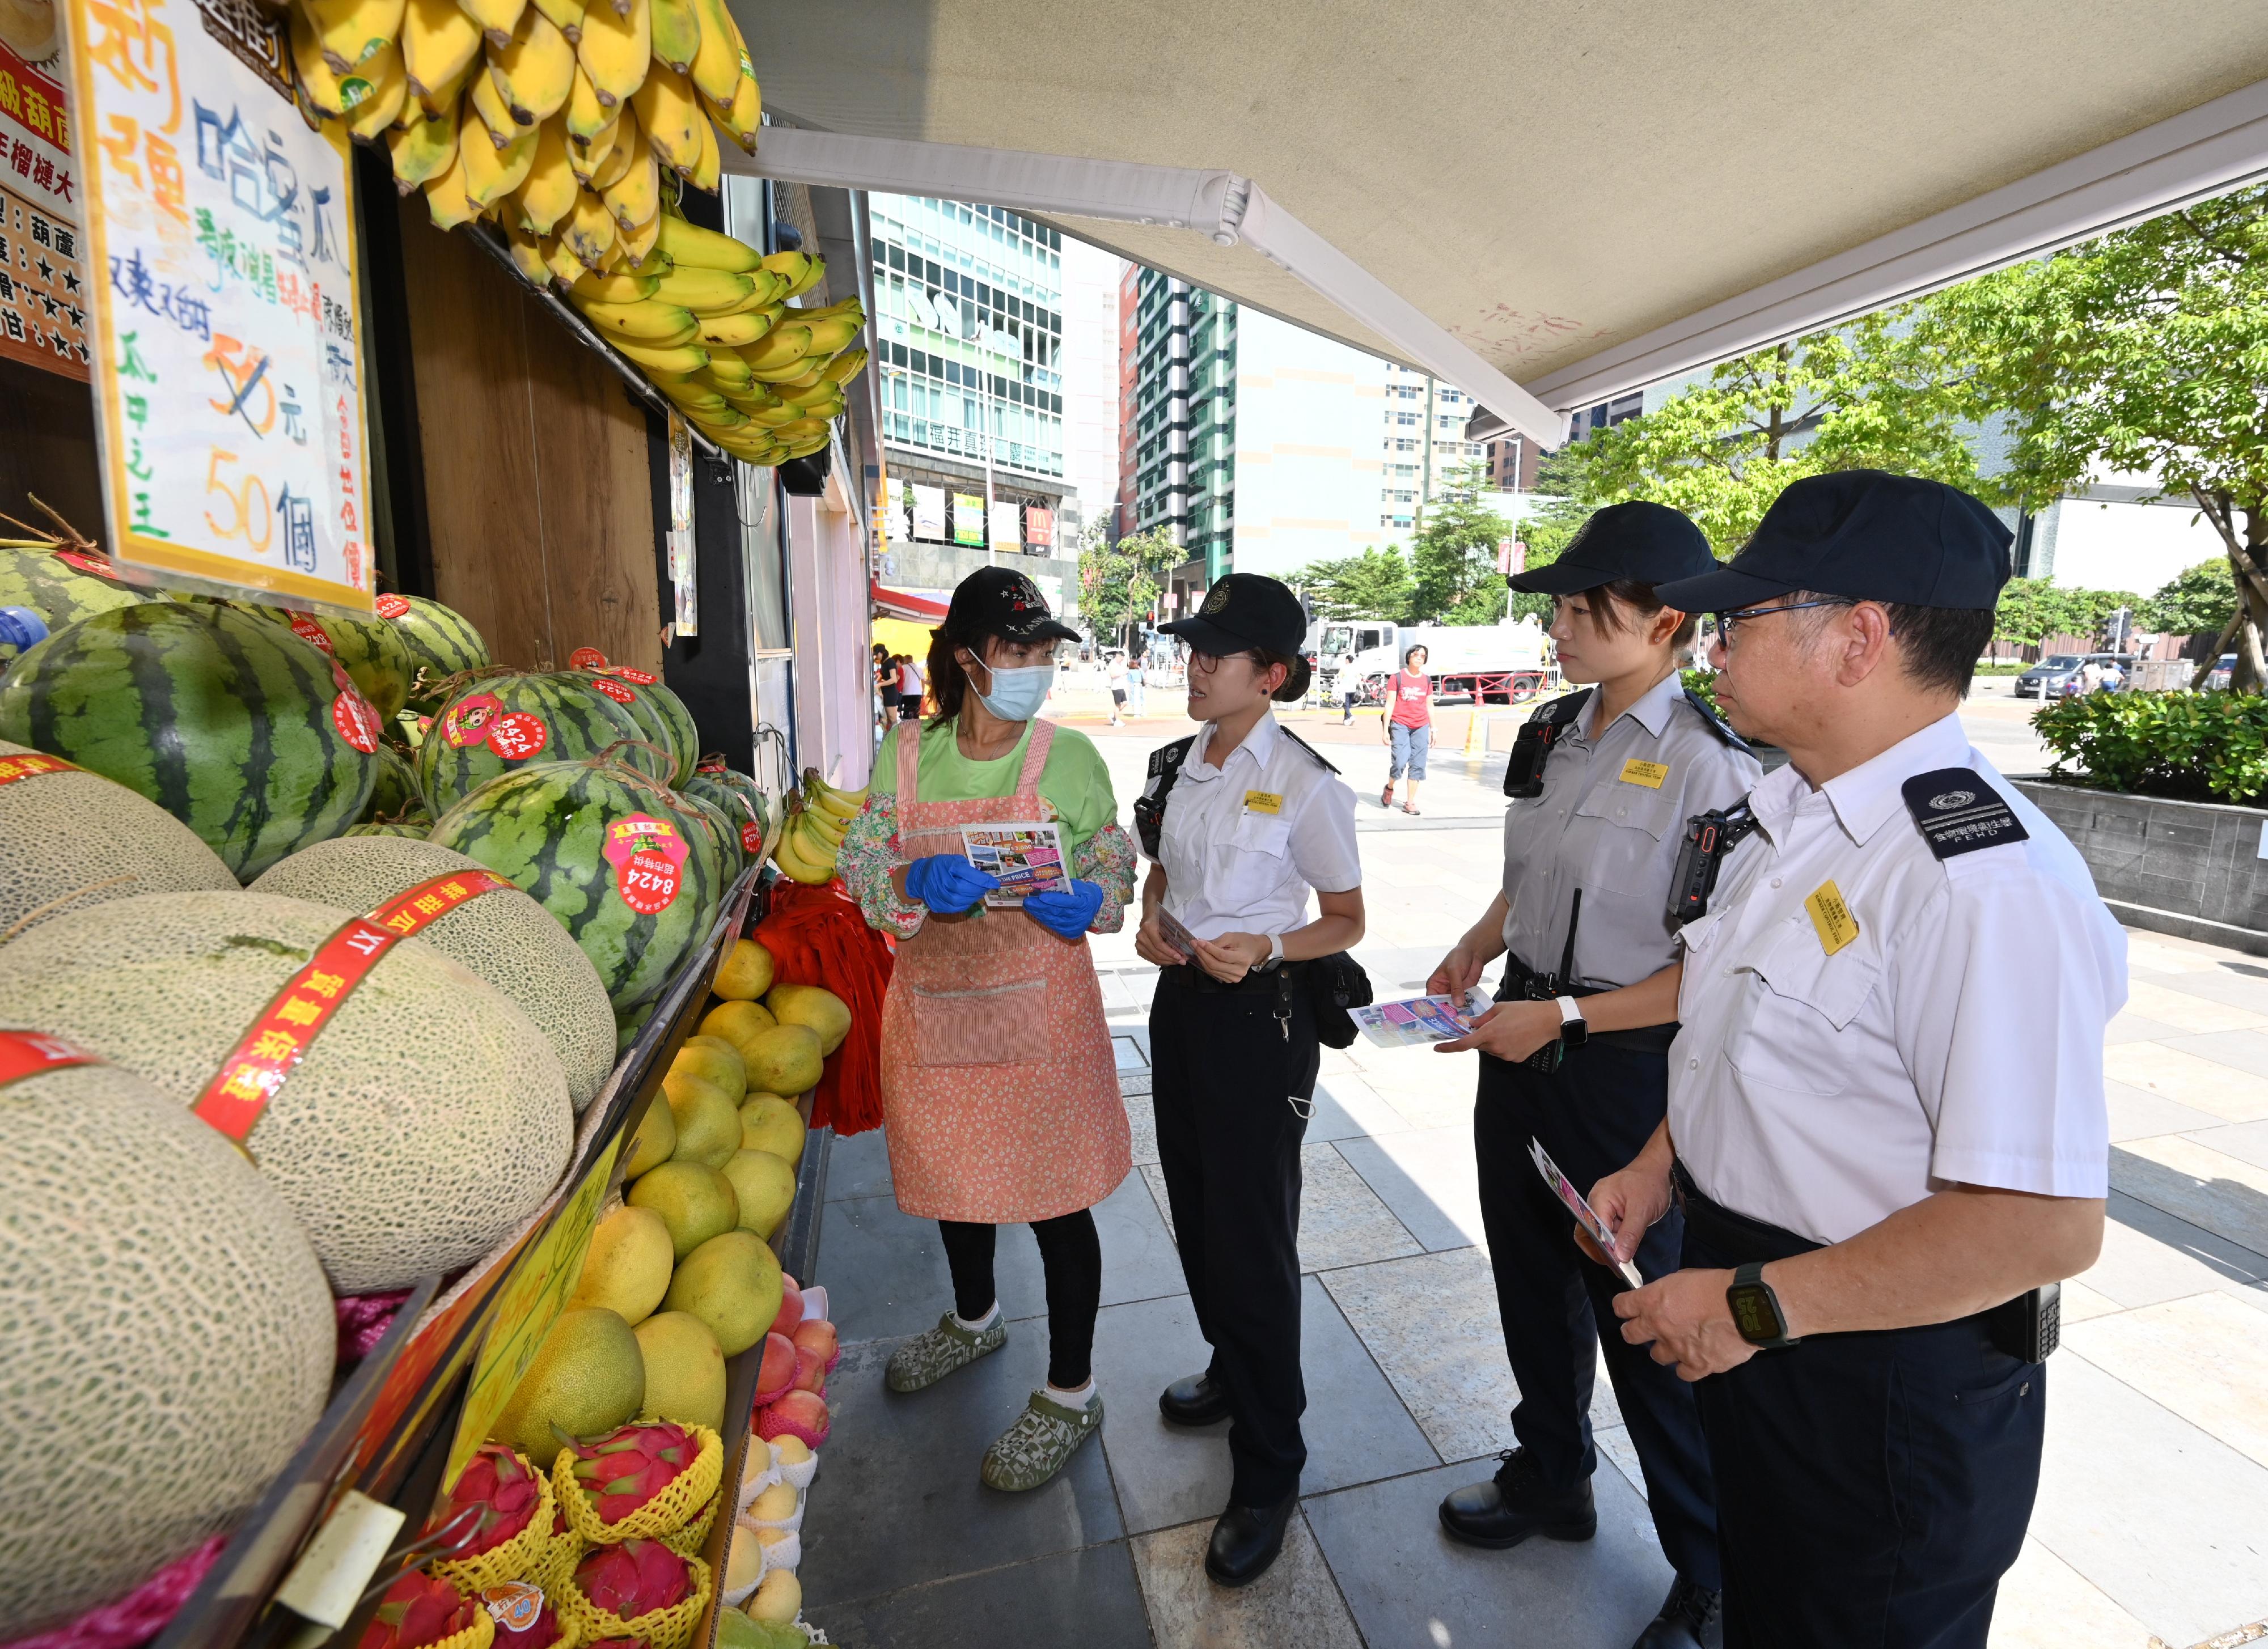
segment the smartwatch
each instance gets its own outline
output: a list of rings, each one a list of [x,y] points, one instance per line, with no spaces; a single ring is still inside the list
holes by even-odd
[[[1744,1340],[1760,1348],[1770,1349],[1800,1343],[1800,1338],[1787,1335],[1786,1320],[1772,1288],[1760,1277],[1764,1262],[1750,1262],[1736,1267],[1726,1297],[1734,1325]]]
[[[1561,1015],[1560,1042],[1563,1047],[1571,1049],[1583,1047],[1587,1041],[1588,1027],[1576,998],[1563,995],[1554,999]]]
[[[1273,967],[1282,964],[1285,960],[1281,933],[1270,933],[1269,937],[1269,956],[1265,966]]]

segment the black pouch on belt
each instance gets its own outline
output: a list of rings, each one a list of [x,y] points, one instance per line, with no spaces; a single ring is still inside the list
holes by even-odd
[[[1307,991],[1321,1043],[1337,1049],[1351,1046],[1359,1034],[1348,1009],[1369,1005],[1374,1000],[1373,988],[1366,971],[1347,952],[1341,951],[1299,964],[1301,983]]]
[[[1995,1349],[2027,1363],[2043,1362],[2059,1346],[2060,1283],[2051,1283],[2017,1296],[1984,1314],[1988,1336]]]

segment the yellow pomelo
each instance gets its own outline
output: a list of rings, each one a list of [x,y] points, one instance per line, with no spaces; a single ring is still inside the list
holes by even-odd
[[[833,993],[817,985],[779,984],[773,987],[765,1003],[781,1025],[804,1025],[820,1037],[822,1055],[832,1055],[840,1048],[853,1023],[850,1008]]]
[[[781,1025],[760,1033],[742,1048],[747,1064],[748,1086],[753,1091],[784,1095],[799,1095],[814,1087],[824,1071],[821,1039],[815,1032],[802,1025]]]
[[[734,1229],[738,1220],[737,1195],[729,1181],[717,1169],[696,1163],[672,1160],[649,1172],[632,1185],[625,1199],[630,1206],[651,1209],[660,1216],[669,1231],[674,1259],[681,1262],[705,1241]]]
[[[779,1314],[784,1295],[781,1269],[769,1245],[753,1232],[735,1229],[710,1239],[684,1257],[678,1265],[664,1302],[666,1310],[689,1312],[710,1326],[725,1356],[734,1356],[761,1340]]]
[[[745,1095],[747,1082],[745,1061],[736,1048],[718,1038],[689,1039],[673,1060],[671,1071],[695,1076],[720,1088],[736,1106]]]
[[[699,1318],[685,1311],[671,1310],[649,1316],[637,1327],[636,1336],[645,1363],[645,1394],[641,1413],[660,1418],[721,1431],[726,1399],[726,1373],[724,1355],[713,1331]]]
[[[650,1103],[631,1143],[624,1170],[625,1180],[634,1180],[670,1159],[675,1148],[677,1134],[674,1115],[665,1097],[658,1097]]]
[[[768,1240],[786,1217],[795,1196],[796,1171],[787,1161],[768,1150],[740,1149],[721,1170],[734,1187],[740,1207],[740,1226]]]
[[[792,1570],[778,1569],[766,1574],[745,1608],[749,1616],[757,1622],[784,1624],[795,1621],[802,1605],[799,1582]]]
[[[675,1256],[666,1223],[652,1208],[621,1206],[600,1220],[593,1230],[580,1277],[570,1302],[571,1307],[605,1307],[635,1326],[655,1311],[666,1292]]]
[[[763,945],[747,938],[739,939],[720,966],[711,988],[717,996],[730,1000],[753,1001],[762,997],[772,987],[775,961]]]
[[[789,1101],[774,1093],[752,1095],[740,1109],[741,1149],[765,1152],[783,1159],[792,1169],[798,1165],[805,1145],[806,1125],[799,1110]]]
[[[675,1120],[676,1141],[671,1160],[696,1162],[718,1168],[740,1145],[737,1108],[732,1097],[712,1083],[674,1069],[664,1079],[664,1093]]]
[[[752,1039],[777,1025],[775,1017],[761,1005],[751,1001],[728,1001],[719,1004],[706,1013],[699,1025],[702,1034],[724,1039],[746,1056]]]
[[[644,1401],[645,1373],[640,1344],[628,1323],[613,1311],[600,1307],[575,1307],[561,1312],[493,1427],[491,1435],[540,1464],[556,1460],[562,1447],[553,1426],[578,1438],[604,1433],[636,1417]]]

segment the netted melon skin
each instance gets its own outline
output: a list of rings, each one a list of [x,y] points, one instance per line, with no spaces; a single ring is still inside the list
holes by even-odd
[[[531,1213],[556,1182],[571,1150],[572,1118],[562,1067],[542,1032],[510,1000],[441,953],[412,939],[393,946],[334,1014],[265,1110],[246,1143],[253,1158],[300,1221],[336,1293],[362,1293],[406,1286],[424,1275],[457,1271],[490,1251]],[[99,1052],[186,1106],[194,1102],[247,1030],[342,918],[335,908],[241,891],[156,894],[119,901],[43,924],[0,950],[0,1022],[34,1025]]]
[[[519,1005],[549,1040],[564,1069],[571,1101],[578,1115],[606,1081],[615,1059],[613,1009],[596,968],[556,919],[519,887],[506,887],[482,894],[437,917],[416,937],[465,966]],[[276,864],[248,890],[318,902],[364,915],[406,889],[445,873],[483,869],[477,860],[427,841],[363,836],[318,843]]]
[[[112,1065],[54,1071],[0,1087],[0,1417],[10,1460],[0,1477],[0,1545],[18,1557],[0,1565],[0,1628],[9,1638],[39,1633],[129,1592],[151,1573],[238,1523],[321,1415],[332,1377],[336,1325],[322,1272],[297,1222],[273,1187],[224,1138],[145,1082]]]

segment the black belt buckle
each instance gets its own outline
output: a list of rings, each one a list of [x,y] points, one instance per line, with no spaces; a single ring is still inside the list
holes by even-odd
[[[1994,1348],[2025,1363],[2043,1363],[2059,1345],[2060,1310],[2060,1283],[2051,1283],[2015,1297],[1984,1314],[1988,1336]]]

